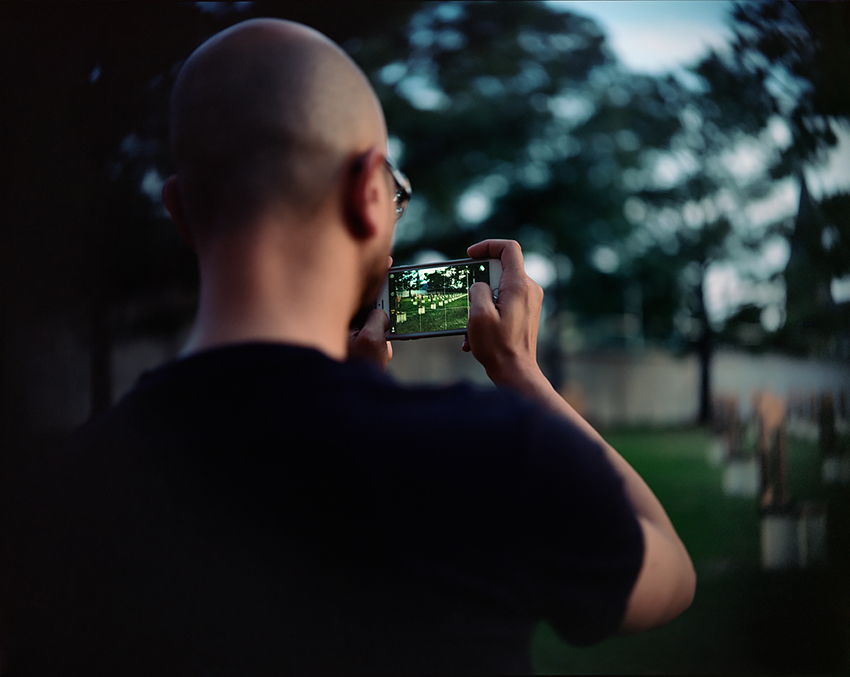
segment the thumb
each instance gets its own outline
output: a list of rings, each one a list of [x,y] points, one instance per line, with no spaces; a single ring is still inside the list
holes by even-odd
[[[495,319],[498,315],[498,311],[494,303],[492,290],[489,285],[483,282],[477,282],[471,286],[469,290],[470,308],[470,320],[491,317]]]
[[[492,290],[487,283],[479,282],[471,286],[469,290],[470,305],[466,339],[462,348],[470,352],[480,361],[479,355],[480,351],[485,350],[488,344],[487,337],[493,335],[494,331],[498,329],[499,313],[494,303]]]

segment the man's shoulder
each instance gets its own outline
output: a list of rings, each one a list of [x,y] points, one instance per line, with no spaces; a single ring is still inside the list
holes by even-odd
[[[301,399],[321,394],[330,398],[351,397],[354,405],[376,402],[386,407],[474,406],[477,411],[514,409],[523,411],[537,406],[516,393],[466,381],[454,381],[443,384],[423,383],[403,383],[369,363],[356,361],[338,362],[311,348],[286,344],[252,343],[217,348],[174,360],[142,375],[129,395],[129,399],[146,395],[151,391],[168,391],[182,388],[206,392],[234,390],[240,397],[279,395],[297,393]]]
[[[333,457],[342,456],[355,444],[366,457],[381,453],[362,449],[369,439],[377,442],[390,453],[403,449],[405,458],[434,459],[437,448],[444,451],[449,464],[485,455],[492,464],[500,457],[513,464],[530,447],[554,448],[570,443],[573,432],[568,423],[515,392],[462,381],[445,385],[401,383],[370,364],[335,361],[312,349],[275,344],[247,344],[208,351],[173,361],[140,377],[136,385],[115,407],[76,433],[71,446],[76,448],[76,464],[93,455],[109,468],[118,463],[111,450],[120,447],[123,465],[134,457],[149,458],[152,452],[189,458],[219,449],[226,458],[232,449],[251,449],[261,453],[272,444],[284,449],[331,449]]]

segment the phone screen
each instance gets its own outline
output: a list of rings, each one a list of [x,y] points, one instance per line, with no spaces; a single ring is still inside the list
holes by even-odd
[[[490,261],[485,260],[443,265],[390,269],[388,277],[388,313],[390,320],[389,334],[399,336],[410,334],[428,332],[464,331],[467,325],[469,310],[468,287],[477,282],[490,283]]]

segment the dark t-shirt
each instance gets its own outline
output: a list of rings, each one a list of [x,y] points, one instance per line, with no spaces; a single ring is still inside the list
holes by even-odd
[[[569,642],[591,644],[617,628],[642,561],[642,534],[616,475],[598,447],[566,421],[511,392],[465,386],[408,388],[366,364],[339,363],[309,349],[269,343],[219,348],[177,360],[147,374],[112,410],[79,430],[65,450],[26,482],[13,509],[9,659],[12,674],[177,674],[240,675],[318,672],[528,673],[529,634],[538,620],[545,619]]]

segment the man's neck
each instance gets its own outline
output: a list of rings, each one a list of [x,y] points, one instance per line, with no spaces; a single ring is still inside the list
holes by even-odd
[[[187,354],[214,347],[256,341],[284,343],[314,348],[337,360],[344,360],[347,353],[348,323],[356,305],[358,289],[354,262],[339,254],[341,247],[319,244],[315,238],[281,238],[278,231],[258,228],[252,236],[222,237],[208,244],[200,254],[201,292],[198,312],[189,338],[182,352]]]

